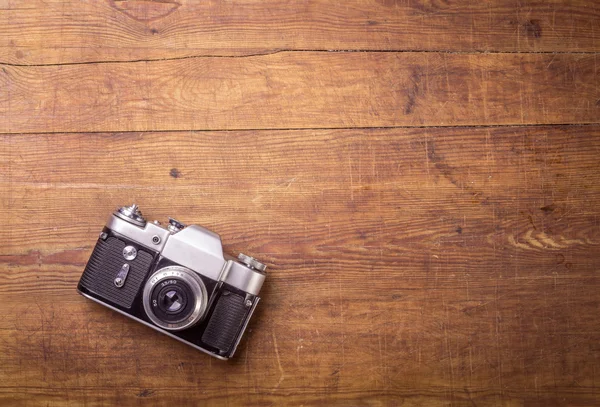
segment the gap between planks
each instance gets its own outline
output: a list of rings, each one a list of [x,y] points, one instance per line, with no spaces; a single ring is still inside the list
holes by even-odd
[[[504,124],[482,125],[463,125],[411,126],[370,126],[362,127],[358,126],[340,127],[309,127],[287,128],[256,128],[250,129],[246,128],[218,129],[196,129],[192,130],[188,129],[164,130],[134,130],[112,131],[60,131],[36,132],[32,131],[20,132],[0,132],[0,136],[15,135],[27,135],[80,134],[112,134],[145,133],[216,133],[239,132],[280,131],[321,131],[344,130],[380,130],[403,129],[467,129],[490,128],[532,128],[555,127],[593,127],[600,126],[600,122],[592,122],[588,123],[546,123],[524,124]]]
[[[561,55],[565,54],[572,55],[598,55],[600,52],[584,51],[575,52],[565,51],[490,51],[484,50],[462,51],[434,50],[384,50],[356,49],[344,50],[338,49],[332,50],[314,49],[278,49],[280,50],[267,51],[260,53],[253,53],[237,55],[193,55],[176,57],[145,59],[121,60],[91,61],[74,62],[39,64],[23,64],[4,62],[0,61],[0,66],[23,67],[42,67],[65,66],[108,64],[146,63],[151,62],[173,61],[191,59],[205,59],[222,58],[226,59],[241,58],[247,58],[267,56],[283,53],[427,53],[469,55],[504,54],[544,54]]]

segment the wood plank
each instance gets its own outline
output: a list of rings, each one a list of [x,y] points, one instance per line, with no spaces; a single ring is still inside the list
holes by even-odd
[[[600,117],[599,79],[595,55],[497,54],[466,55],[430,53],[280,53],[266,56],[241,58],[208,58],[168,61],[36,67],[3,66],[0,72],[0,132],[52,132],[238,129],[485,125],[508,124],[596,123]]]
[[[0,229],[0,349],[0,399],[6,403],[107,404],[161,403],[196,404],[221,405],[228,400],[250,405],[302,403],[309,405],[340,404],[390,404],[401,399],[407,405],[550,405],[558,399],[569,405],[593,405],[600,392],[594,377],[598,365],[600,278],[599,174],[600,125],[539,127],[378,129],[97,134],[9,135],[0,136],[0,222],[5,226]],[[170,215],[212,228],[222,235],[227,252],[243,251],[268,261],[270,270],[260,309],[235,359],[223,364],[77,296],[73,291],[100,227],[113,206],[135,199],[149,217],[163,219]]]
[[[548,52],[598,52],[600,48],[600,12],[598,6],[583,0],[564,1],[502,0],[479,2],[468,0],[452,1],[348,0],[341,4],[320,0],[293,2],[277,0],[236,0],[220,2],[182,0],[174,1],[114,1],[11,0],[0,4],[0,61],[21,64],[51,64],[98,61],[176,58],[198,55],[244,55],[282,50],[388,50]]]

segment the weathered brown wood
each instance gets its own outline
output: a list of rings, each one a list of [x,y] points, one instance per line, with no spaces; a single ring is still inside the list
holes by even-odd
[[[482,1],[453,1],[347,0],[342,3],[319,0],[292,2],[277,0],[237,1],[113,1],[11,0],[0,5],[0,20],[2,31],[0,38],[0,61],[21,64],[43,64],[98,61],[175,58],[198,55],[245,55],[283,50],[388,50],[550,52],[599,52],[600,46],[600,10],[596,3],[584,0],[562,1],[520,1],[508,0]]]
[[[340,405],[594,405],[598,399],[600,267],[599,180],[600,125],[532,127],[373,129],[274,131],[5,135],[0,138],[0,270],[0,401],[10,405],[129,405],[138,403],[187,405],[268,404]],[[265,259],[271,267],[259,312],[234,361],[221,363],[75,295],[74,288],[103,221],[115,205],[133,200],[144,207],[148,216],[163,219],[170,215],[212,228],[221,234],[228,252],[241,250]]]
[[[424,53],[287,53],[243,58],[206,58],[155,62],[92,64],[67,66],[29,67],[2,66],[0,77],[0,132],[49,132],[304,128],[396,126],[431,126],[598,122],[600,113],[596,55],[499,54],[475,55]]]
[[[600,319],[600,205],[600,79],[598,68],[600,9],[596,3],[582,0],[407,1],[369,0],[284,2],[280,1],[105,0],[101,1],[11,0],[0,3],[0,406],[202,405],[592,406],[600,401]],[[228,253],[246,252],[266,261],[270,267],[262,302],[235,359],[224,364],[78,296],[74,290],[104,220],[116,205],[134,201],[150,216],[164,221],[168,215],[219,231]]]

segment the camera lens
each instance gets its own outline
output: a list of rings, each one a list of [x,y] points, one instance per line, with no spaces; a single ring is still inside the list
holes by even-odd
[[[166,279],[155,286],[150,297],[153,307],[154,314],[163,321],[171,324],[181,322],[190,316],[194,309],[195,297],[192,288],[183,280],[177,277]]]
[[[178,314],[186,308],[188,296],[192,295],[191,291],[185,282],[174,280],[169,284],[168,284],[163,287],[156,287],[159,291],[152,297],[155,297],[158,307],[164,312],[171,314]]]
[[[176,312],[181,309],[183,305],[181,299],[176,290],[169,290],[164,296],[162,300],[162,304],[167,308],[167,312]]]
[[[159,270],[150,277],[145,286],[143,296],[143,305],[149,319],[158,326],[171,330],[182,330],[190,327],[202,319],[206,307],[207,297],[206,289],[200,277],[192,271],[179,266],[171,266]]]

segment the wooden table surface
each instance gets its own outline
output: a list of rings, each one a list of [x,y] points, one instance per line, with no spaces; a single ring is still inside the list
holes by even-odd
[[[184,0],[0,0],[0,404],[10,406],[248,405],[439,406],[600,406],[600,4],[594,1],[348,0],[342,2],[261,0],[200,1]],[[114,207],[134,201],[151,220],[171,217],[208,227],[221,235],[227,253],[245,252],[265,261],[269,267],[260,305],[233,360],[221,362],[78,296],[74,290],[101,228]]]

